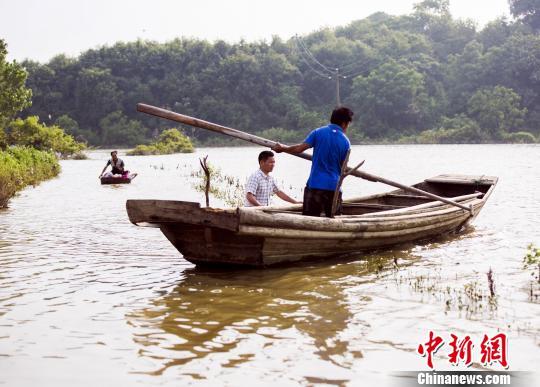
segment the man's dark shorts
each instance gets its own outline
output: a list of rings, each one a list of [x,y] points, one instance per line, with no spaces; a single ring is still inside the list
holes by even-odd
[[[305,186],[303,201],[303,215],[320,217],[321,211],[325,213],[326,217],[331,217],[331,213],[334,191],[315,189],[311,189]],[[342,202],[341,191],[338,198],[338,204],[336,214],[338,215],[342,213]]]

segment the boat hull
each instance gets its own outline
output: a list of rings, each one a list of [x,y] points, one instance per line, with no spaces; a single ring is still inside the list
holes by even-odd
[[[215,265],[236,265],[261,267],[287,263],[348,256],[363,252],[387,248],[401,244],[432,239],[443,235],[460,231],[477,216],[495,186],[497,178],[490,178],[470,189],[464,186],[447,187],[454,199],[471,208],[472,212],[440,202],[434,202],[417,197],[404,195],[400,190],[384,194],[373,195],[355,199],[348,204],[349,213],[332,219],[301,216],[299,206],[225,209],[203,208],[197,203],[174,201],[144,200],[128,200],[127,208],[130,219],[134,224],[158,227],[185,259],[196,264]],[[443,188],[442,183],[434,181],[429,187],[434,190]],[[398,205],[408,203],[419,203],[412,206]]]
[[[121,176],[112,176],[102,177],[101,176],[100,181],[102,185],[121,184],[130,184],[132,180],[137,176],[135,175],[129,175],[125,177]]]
[[[401,233],[382,231],[368,235],[364,233],[353,234],[342,237],[329,235],[323,236],[313,231],[307,231],[302,235],[291,234],[291,230],[284,230],[274,236],[261,236],[258,230],[242,227],[242,231],[238,232],[212,227],[189,225],[164,225],[160,227],[161,231],[186,260],[196,264],[211,264],[257,266],[267,266],[285,263],[333,258],[386,248],[410,242],[433,239],[442,235],[458,232],[470,222],[470,215],[465,214],[459,217],[444,220],[426,227],[411,229]]]

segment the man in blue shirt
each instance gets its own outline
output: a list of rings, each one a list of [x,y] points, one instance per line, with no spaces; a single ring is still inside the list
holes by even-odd
[[[346,132],[354,113],[346,107],[337,107],[332,113],[329,125],[313,130],[302,143],[290,146],[285,146],[278,143],[272,148],[275,152],[300,153],[313,147],[313,155],[311,171],[304,193],[303,215],[314,216],[320,216],[323,209],[327,217],[331,217],[331,212],[333,197],[341,172],[341,166],[350,148],[350,142],[346,135]],[[341,213],[341,193],[339,193],[338,209],[337,213]]]

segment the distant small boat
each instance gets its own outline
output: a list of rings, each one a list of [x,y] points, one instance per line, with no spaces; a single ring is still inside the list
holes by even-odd
[[[485,176],[441,175],[421,181],[413,187],[450,199],[463,205],[471,211],[422,196],[410,194],[403,189],[346,200],[343,204],[343,214],[334,218],[301,216],[301,205],[277,207],[201,208],[199,203],[179,201],[153,200],[128,200],[126,206],[130,221],[136,225],[158,227],[183,256],[187,260],[196,264],[243,265],[259,267],[282,263],[351,255],[359,252],[385,248],[407,242],[425,240],[461,230],[477,216],[491,194],[497,182],[497,177]]]
[[[130,184],[133,179],[137,176],[137,172],[132,174],[128,174],[127,176],[116,175],[112,176],[104,176],[100,178],[101,183],[102,185],[113,184]]]

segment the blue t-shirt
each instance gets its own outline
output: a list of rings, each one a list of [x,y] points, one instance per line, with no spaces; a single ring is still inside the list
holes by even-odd
[[[310,175],[307,184],[308,188],[328,190],[335,191],[341,172],[341,165],[345,158],[348,150],[350,149],[350,142],[340,126],[335,124],[330,125],[313,130],[303,142],[313,147],[313,157]]]

